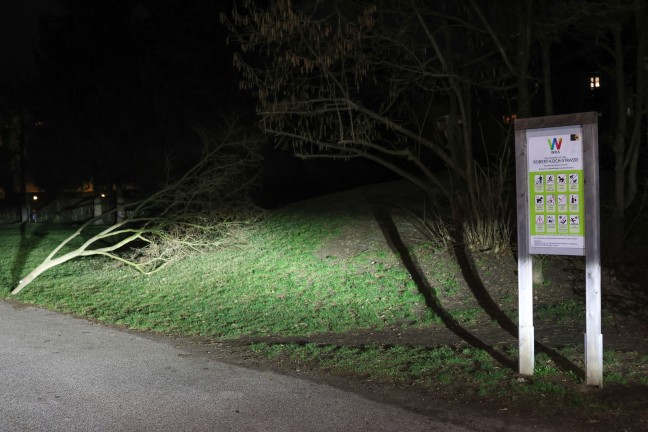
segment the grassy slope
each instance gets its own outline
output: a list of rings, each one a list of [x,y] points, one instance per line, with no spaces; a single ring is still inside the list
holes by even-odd
[[[427,308],[407,272],[400,267],[381,264],[387,251],[368,251],[347,259],[339,260],[316,258],[315,251],[322,243],[336,234],[347,221],[344,216],[285,209],[271,215],[250,234],[249,243],[243,247],[190,258],[152,276],[141,275],[128,268],[102,258],[79,259],[50,270],[30,285],[15,300],[135,328],[216,338],[271,335],[301,335],[369,329],[379,330],[385,326],[424,326],[440,322]],[[334,373],[360,376],[463,396],[480,396],[537,401],[540,395],[543,403],[567,401],[578,406],[598,406],[596,401],[576,390],[578,379],[561,371],[547,358],[540,355],[537,360],[538,372],[532,381],[519,381],[513,371],[501,366],[486,353],[473,348],[386,346],[365,346],[361,348],[346,348],[323,344],[289,345],[254,344],[250,348],[256,355],[304,364]],[[0,226],[0,291],[5,298],[18,277],[36,265],[69,231],[62,227],[30,224],[22,238],[17,226]],[[643,386],[648,385],[646,370],[647,358],[636,357],[633,364],[613,353],[606,353],[607,380]],[[565,349],[561,353],[582,366],[580,351]],[[448,296],[456,290],[456,281],[445,275]],[[515,359],[515,350],[509,350],[508,355]],[[618,410],[620,406],[612,405],[604,408]]]
[[[314,254],[315,249],[328,237],[334,235],[344,221],[339,217],[293,213],[277,213],[269,218],[252,234],[248,245],[207,255],[191,257],[162,272],[150,276],[140,275],[130,269],[103,259],[89,258],[70,262],[49,271],[30,285],[19,297],[20,301],[37,304],[135,328],[214,337],[233,338],[243,335],[281,334],[297,335],[328,331],[339,332],[360,328],[376,328],[405,321],[417,321],[421,326],[433,319],[431,312],[421,320],[418,312],[421,300],[407,273],[399,268],[370,268],[381,272],[379,277],[365,265],[373,259],[365,254],[346,261],[320,260]],[[22,275],[35,265],[67,232],[59,227],[30,226],[22,247],[17,228],[5,227],[0,231],[3,239],[0,275],[4,296],[8,293],[20,267]],[[24,264],[16,265],[17,255]]]

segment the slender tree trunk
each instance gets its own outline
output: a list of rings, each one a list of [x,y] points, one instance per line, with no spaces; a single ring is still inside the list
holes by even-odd
[[[553,115],[553,100],[552,91],[551,68],[551,41],[545,39],[541,42],[542,60],[543,90],[544,90],[544,115],[547,116]]]
[[[517,115],[522,118],[526,117],[530,117],[532,113],[528,78],[529,76],[529,63],[531,47],[532,34],[533,0],[525,0],[518,2],[518,32],[517,45],[518,49],[517,62],[517,72],[518,76],[517,81]]]
[[[474,201],[477,195],[477,187],[475,173],[475,166],[473,150],[472,123],[472,93],[469,85],[462,86],[462,120],[461,125],[463,150],[463,165],[465,170],[466,180],[468,187],[468,191],[470,198]]]
[[[471,96],[469,88],[456,82],[450,95],[450,109],[447,128],[448,140],[451,156],[455,166],[459,167],[463,172],[453,173],[453,186],[455,190],[467,193],[472,201],[475,196],[475,184],[474,165],[472,145],[471,116]]]
[[[533,0],[520,0],[518,3],[518,13],[517,62],[516,66],[518,75],[516,84],[517,88],[517,114],[519,118],[527,118],[532,115],[531,96],[529,89],[529,66],[531,51],[533,12]],[[533,276],[533,283],[540,284],[544,282],[543,263],[538,257],[532,256]],[[546,86],[545,89],[545,112],[547,107],[546,100]],[[545,72],[543,62],[543,77]]]
[[[614,203],[611,216],[609,253],[612,260],[622,259],[623,241],[625,226],[625,196],[626,172],[624,163],[626,152],[625,140],[627,116],[623,47],[621,37],[621,29],[618,25],[612,29],[614,55],[616,107],[616,125],[613,143],[613,150],[615,158],[615,166]]]
[[[16,124],[17,136],[19,147],[19,156],[20,160],[19,164],[20,188],[20,198],[19,200],[21,216],[21,226],[23,227],[29,220],[29,211],[27,197],[26,151],[26,148],[23,113],[19,113]]]
[[[99,195],[95,195],[93,202],[93,217],[97,220],[93,223],[96,225],[102,225],[103,221],[101,217],[100,217],[103,213],[101,196]],[[95,193],[96,194],[96,190]]]
[[[124,221],[126,216],[125,213],[125,202],[123,186],[120,182],[115,188],[116,210],[116,224]]]

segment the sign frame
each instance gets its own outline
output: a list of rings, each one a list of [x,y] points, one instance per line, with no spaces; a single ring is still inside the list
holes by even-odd
[[[586,384],[603,387],[603,342],[601,330],[601,277],[600,254],[600,218],[598,148],[598,112],[585,112],[571,114],[520,119],[514,121],[515,138],[518,241],[519,372],[523,375],[533,375],[534,367],[533,288],[532,277],[532,254],[575,255],[585,256],[586,272],[586,321],[585,348]],[[559,211],[531,211],[531,176],[545,172],[555,174],[565,171],[582,172],[579,189],[575,190],[579,203],[578,214],[584,216],[584,229],[555,236],[553,241],[546,236],[538,236],[531,226],[531,215],[559,214]],[[582,167],[570,165],[570,159],[579,159],[578,155],[569,157],[565,164],[551,156],[547,158],[529,157],[538,154],[535,147],[531,150],[528,144],[541,145],[543,140],[580,129],[582,143]],[[550,192],[544,189],[539,195],[546,198]],[[542,237],[546,242],[537,242],[538,237]],[[544,142],[548,147],[552,144]]]

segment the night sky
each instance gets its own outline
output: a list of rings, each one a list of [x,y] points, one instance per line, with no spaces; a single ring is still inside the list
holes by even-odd
[[[188,165],[198,151],[193,126],[213,126],[221,116],[235,115],[256,123],[253,99],[238,89],[239,74],[232,66],[232,48],[226,45],[227,32],[220,23],[219,12],[231,10],[231,2],[194,1],[186,8],[184,2],[151,3],[127,1],[107,2],[103,1],[3,0],[0,4],[0,49],[4,56],[0,64],[0,109],[7,112],[24,111],[29,113],[30,123],[46,125],[29,135],[31,153],[43,156],[29,164],[30,177],[48,191],[61,190],[92,178],[95,183],[134,182],[153,189],[163,169],[162,157],[171,153],[179,169]],[[270,142],[265,150],[263,183],[256,191],[258,201],[264,206],[272,206],[357,185],[395,178],[392,174],[367,161],[300,161],[286,151],[278,151]],[[66,2],[76,12],[67,20]],[[151,172],[136,172],[142,164],[149,166]],[[137,161],[136,167],[122,162]],[[116,148],[106,141],[118,143]]]
[[[253,97],[237,88],[240,76],[232,65],[233,47],[226,44],[227,32],[219,21],[220,11],[230,12],[232,1],[216,2],[204,0],[159,2],[123,0],[109,1],[57,0],[2,0],[0,6],[0,112],[28,112],[30,125],[41,124],[43,128],[30,131],[29,144],[32,157],[29,176],[45,190],[61,190],[88,179],[108,185],[120,182],[133,182],[153,188],[165,169],[164,158],[171,154],[178,169],[185,167],[200,150],[193,128],[197,125],[210,127],[225,115],[235,114],[252,123],[257,121]],[[269,140],[265,153],[266,160],[260,201],[270,206],[348,187],[396,178],[393,174],[367,161],[299,161],[287,151],[277,151]],[[601,108],[605,103],[591,99],[586,80],[592,70],[606,67],[604,57],[590,56],[591,46],[567,40],[554,44],[553,53],[555,114]],[[508,110],[482,98],[478,115],[499,121]],[[535,86],[534,103],[541,100],[540,86]],[[542,109],[536,109],[534,115],[542,115]]]
[[[34,59],[34,52],[38,44],[38,16],[46,14],[60,14],[62,10],[60,5],[54,0],[3,0],[0,4],[0,52],[2,52],[2,59],[0,63],[0,85],[3,93],[11,92],[27,86],[34,86],[36,70]]]

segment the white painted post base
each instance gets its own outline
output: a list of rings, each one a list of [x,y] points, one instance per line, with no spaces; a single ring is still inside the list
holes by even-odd
[[[600,387],[601,389],[603,386],[603,334],[591,334],[585,333],[585,354],[586,384]]]
[[[597,240],[591,247],[592,251],[587,255],[586,268],[586,322],[585,347],[586,384],[603,388],[603,347],[601,327],[601,277],[600,254],[598,246],[599,242],[596,232],[590,235]]]
[[[518,252],[518,303],[519,316],[518,319],[519,355],[519,374],[524,375],[533,376],[534,368],[534,336],[533,313],[532,257],[523,250]]]
[[[519,327],[519,373],[522,375],[532,376],[534,372],[534,326],[529,327]]]

